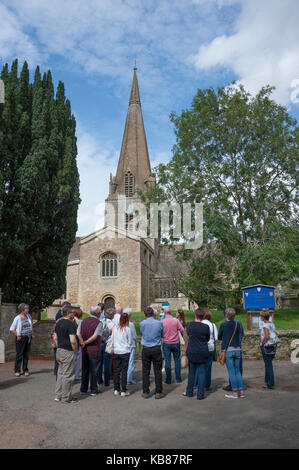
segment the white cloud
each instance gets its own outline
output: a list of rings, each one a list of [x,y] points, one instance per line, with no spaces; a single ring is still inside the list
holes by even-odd
[[[197,69],[209,69],[214,66],[231,68],[240,80],[250,92],[255,93],[263,86],[267,84],[273,85],[277,88],[273,96],[281,103],[286,104],[290,102],[290,90],[291,82],[299,76],[299,30],[298,26],[299,4],[297,0],[245,0],[239,0],[242,5],[242,11],[234,26],[234,33],[230,35],[225,34],[217,37],[207,44],[200,47],[198,53],[189,57],[189,61],[193,63]]]
[[[109,147],[85,130],[79,125],[77,130],[78,160],[78,168],[80,176],[80,196],[82,201],[79,208],[78,219],[78,236],[86,235],[95,231],[99,228],[103,226],[104,218],[104,202],[108,195],[109,189],[109,177],[111,170],[111,159],[116,168],[118,153],[115,149]]]

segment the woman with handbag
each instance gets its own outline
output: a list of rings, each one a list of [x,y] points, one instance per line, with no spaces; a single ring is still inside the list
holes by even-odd
[[[213,361],[216,361],[216,340],[218,339],[218,335],[217,328],[215,324],[211,322],[211,312],[207,309],[205,315],[203,322],[203,323],[208,325],[210,329],[210,339],[208,343],[209,354],[209,358],[207,363],[206,363],[205,386],[206,391],[210,391],[211,389],[211,375],[212,365]]]
[[[189,367],[188,382],[186,392],[183,393],[184,396],[191,397],[193,396],[193,391],[196,371],[199,377],[197,393],[197,399],[200,400],[205,398],[204,394],[205,380],[205,369],[209,356],[208,342],[210,338],[210,331],[208,325],[202,324],[205,314],[205,310],[198,308],[195,312],[195,321],[191,322],[187,324],[187,333],[189,337],[187,350],[186,354],[189,361]]]
[[[265,365],[265,383],[262,388],[274,389],[275,382],[274,381],[273,360],[275,356],[277,346],[280,341],[278,337],[277,337],[275,325],[270,320],[270,314],[267,312],[262,312],[260,315],[262,323],[261,326],[261,346],[262,354]]]
[[[232,392],[225,395],[226,398],[231,398],[235,399],[245,397],[242,378],[240,371],[241,345],[241,327],[239,322],[235,321],[235,311],[232,307],[225,310],[225,315],[226,321],[220,325],[218,336],[218,340],[222,340],[220,358],[219,356],[219,361],[222,365],[226,364],[229,377],[232,388]]]

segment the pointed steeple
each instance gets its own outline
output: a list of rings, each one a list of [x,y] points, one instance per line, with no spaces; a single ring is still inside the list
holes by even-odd
[[[135,65],[129,103],[122,143],[118,165],[116,175],[112,180],[110,186],[110,193],[126,194],[133,197],[136,187],[144,190],[147,183],[152,184],[151,169],[147,143],[142,114],[140,97],[137,76],[137,69]]]

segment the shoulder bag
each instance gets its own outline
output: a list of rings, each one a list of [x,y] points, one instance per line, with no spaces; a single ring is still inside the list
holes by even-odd
[[[112,331],[111,337],[110,335],[106,343],[105,353],[112,354],[114,351],[114,332],[115,326],[113,326]]]
[[[221,351],[219,357],[219,363],[222,365],[226,364],[225,363],[226,356],[226,352],[230,345],[236,332],[237,328],[237,322],[235,322],[235,326],[233,334],[230,339],[229,343],[225,351]]]

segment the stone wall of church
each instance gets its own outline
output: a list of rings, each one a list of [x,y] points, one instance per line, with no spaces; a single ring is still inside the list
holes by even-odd
[[[66,278],[67,286],[66,299],[72,304],[77,304],[78,302],[79,279],[79,262],[76,263],[73,262],[69,263],[67,267]]]
[[[124,307],[130,307],[135,311],[140,311],[141,307],[141,270],[139,242],[128,238],[101,239],[97,237],[85,243],[81,244],[80,253],[79,290],[78,302],[85,313],[89,311],[90,306],[104,301],[105,297],[111,296]],[[100,256],[109,251],[116,254],[118,263],[117,277],[102,277],[101,268]]]

